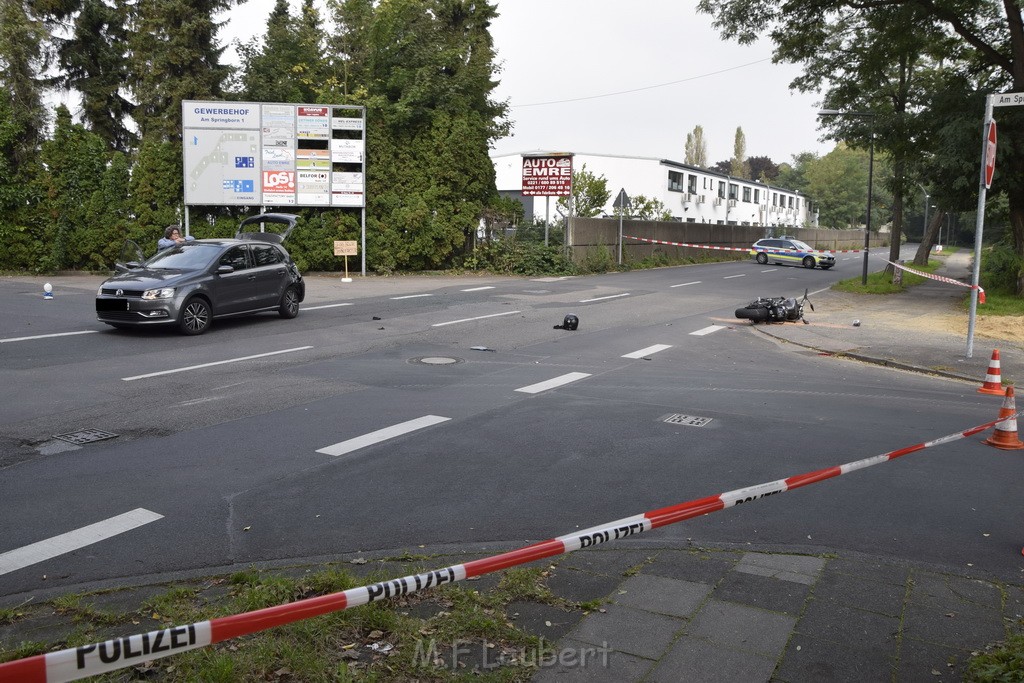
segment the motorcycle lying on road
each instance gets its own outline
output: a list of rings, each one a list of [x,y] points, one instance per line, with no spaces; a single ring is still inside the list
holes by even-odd
[[[810,324],[804,317],[804,306],[805,302],[814,312],[814,307],[808,297],[808,290],[805,289],[805,293],[802,299],[798,300],[794,298],[778,297],[764,298],[760,297],[744,306],[735,310],[735,318],[751,320],[752,324],[774,322],[794,322],[799,320],[806,324]]]

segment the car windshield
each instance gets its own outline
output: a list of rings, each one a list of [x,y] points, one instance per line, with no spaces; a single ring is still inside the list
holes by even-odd
[[[219,246],[211,244],[191,243],[187,243],[161,251],[147,261],[145,267],[155,269],[197,270],[202,269],[210,265],[220,252]]]
[[[799,250],[804,251],[813,251],[811,247],[807,244],[801,241],[797,240],[791,240],[793,247]]]

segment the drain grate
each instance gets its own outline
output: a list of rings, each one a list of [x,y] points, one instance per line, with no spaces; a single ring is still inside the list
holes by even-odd
[[[109,439],[114,438],[120,435],[96,429],[87,429],[60,435],[54,435],[55,438],[74,444],[82,444]]]
[[[700,427],[707,425],[713,419],[706,417],[691,416],[680,414],[673,414],[664,419],[664,422],[672,424]]]

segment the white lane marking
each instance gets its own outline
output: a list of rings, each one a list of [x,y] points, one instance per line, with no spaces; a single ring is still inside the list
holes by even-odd
[[[617,298],[623,297],[630,296],[630,293],[621,293],[623,294],[612,295],[582,300],[579,301],[579,303],[585,303],[598,301]]]
[[[554,276],[550,277],[532,278],[531,281],[540,282],[557,282],[566,280],[571,278],[573,276]]]
[[[697,336],[704,336],[712,333],[727,328],[724,326],[716,325],[712,325],[690,333],[690,335]]]
[[[424,294],[419,294],[400,296],[389,298],[392,300],[399,300],[416,298],[429,297],[433,296],[433,294],[426,293]]]
[[[534,394],[564,385],[591,376],[587,373],[574,372],[542,382],[517,389],[514,391],[525,393]]]
[[[759,272],[763,273],[774,272],[779,269],[775,268],[772,268],[770,269],[762,270]]]
[[[333,456],[338,456],[406,434],[424,428],[450,420],[451,418],[433,415],[427,415],[372,432],[319,449],[315,452]]]
[[[193,370],[220,365],[238,362],[298,351],[307,350],[313,348],[312,346],[303,346],[294,348],[230,359],[179,368],[134,376],[121,378],[124,381],[131,381]]]
[[[722,278],[724,279],[731,279],[741,277],[745,277],[745,272],[744,274],[740,274],[731,276],[726,276]]]
[[[307,311],[340,307],[354,305],[351,303],[336,303],[338,304],[333,304],[314,306],[305,306],[300,309],[303,311]]]
[[[673,288],[687,286],[702,283],[699,281],[692,281],[694,282],[680,283],[682,284],[671,285],[670,288]]]
[[[496,288],[493,286],[479,286],[481,287],[470,288],[461,290],[459,291],[466,292],[473,292],[487,290]]]
[[[82,548],[163,518],[163,515],[141,508],[131,511],[60,535],[0,554],[0,575],[8,573]]]
[[[623,355],[622,358],[639,359],[645,356],[652,354],[671,348],[671,345],[657,344],[634,352]]]
[[[516,310],[506,312],[486,315],[463,319],[456,320],[433,324],[430,326],[434,327],[445,326],[460,323],[508,315],[520,313],[522,311]]]
[[[34,340],[48,338],[68,336],[98,333],[100,330],[87,330],[81,331],[47,334],[14,338],[0,339],[0,343],[4,343]]]

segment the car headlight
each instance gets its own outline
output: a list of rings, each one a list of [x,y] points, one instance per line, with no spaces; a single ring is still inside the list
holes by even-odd
[[[141,298],[145,300],[169,299],[173,297],[175,292],[175,288],[159,288],[144,291]]]

